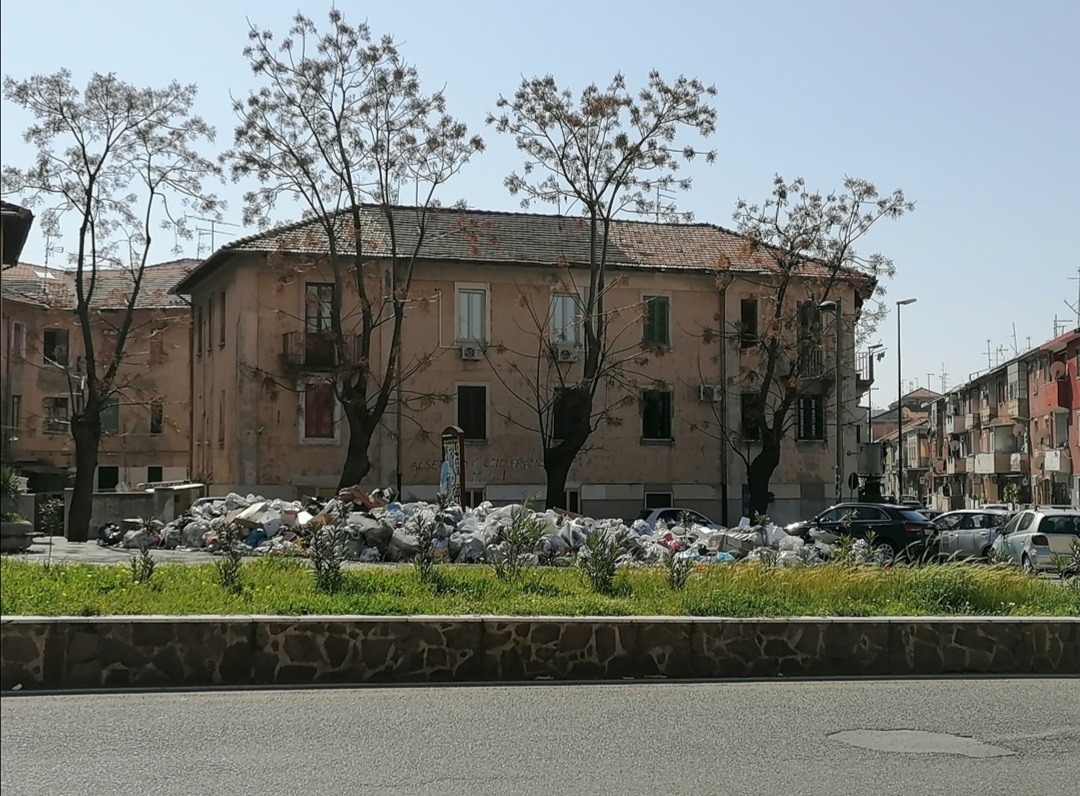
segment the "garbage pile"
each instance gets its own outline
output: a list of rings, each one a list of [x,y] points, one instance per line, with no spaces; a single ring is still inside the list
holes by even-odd
[[[777,525],[753,526],[745,517],[737,528],[674,524],[651,527],[641,519],[629,525],[618,519],[593,519],[555,510],[538,512],[519,504],[496,507],[487,501],[472,509],[418,502],[398,502],[392,488],[369,493],[355,487],[327,500],[286,501],[232,493],[222,500],[197,501],[190,510],[168,524],[154,523],[124,532],[113,523],[100,528],[98,544],[134,549],[152,547],[220,553],[233,549],[252,555],[275,553],[304,554],[314,540],[332,538],[343,558],[367,563],[409,561],[421,550],[421,535],[432,537],[435,559],[454,563],[492,563],[506,556],[507,537],[516,523],[530,522],[539,539],[525,564],[569,566],[581,555],[588,539],[600,533],[621,541],[620,566],[658,564],[669,553],[696,563],[725,563],[768,556],[777,564],[818,563],[828,559],[832,545],[789,535]]]

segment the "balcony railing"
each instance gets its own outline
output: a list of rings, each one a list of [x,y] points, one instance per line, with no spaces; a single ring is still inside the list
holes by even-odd
[[[315,370],[325,370],[333,368],[338,364],[332,337],[326,333],[288,332],[283,335],[282,357],[286,364],[296,367],[302,367]]]
[[[1026,419],[1029,417],[1029,402],[1027,397],[1011,399],[1008,402],[1008,417],[1015,420]]]
[[[826,372],[826,360],[823,346],[815,344],[804,344],[800,349],[799,374],[805,378],[822,378]]]
[[[993,419],[997,418],[997,405],[993,403],[987,406],[983,406],[980,411],[980,420],[982,425],[986,425]]]
[[[952,475],[963,474],[967,472],[967,457],[955,457],[947,459],[946,469],[947,474]]]
[[[1045,392],[1044,401],[1049,412],[1069,412],[1071,404],[1071,387],[1068,379],[1056,379],[1046,384],[1044,388]]]
[[[1071,475],[1072,471],[1072,464],[1070,456],[1070,452],[1068,448],[1054,449],[1045,451],[1042,469],[1044,473],[1056,473],[1066,475]]]
[[[981,425],[981,414],[977,412],[965,414],[965,422],[966,428],[970,430],[979,428]]]
[[[967,421],[967,417],[963,415],[953,415],[945,417],[944,427],[945,433],[949,435],[964,433],[968,429]]]
[[[1029,453],[1020,452],[1009,453],[1009,472],[1014,473],[1021,473],[1026,472],[1029,468]]]
[[[1007,474],[1012,472],[1011,458],[1011,454],[1007,453],[979,453],[974,455],[974,467],[972,471],[976,474],[990,475],[995,474]]]

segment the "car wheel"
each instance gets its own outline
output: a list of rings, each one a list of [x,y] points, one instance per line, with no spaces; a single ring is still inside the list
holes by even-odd
[[[990,562],[992,558],[992,546],[987,546],[980,552],[980,557],[988,562]]]
[[[1030,575],[1035,574],[1035,570],[1029,557],[1025,552],[1022,558],[1022,564],[1023,572]]]
[[[873,562],[885,565],[892,564],[896,558],[896,550],[892,543],[888,542],[878,543],[873,549],[871,558]]]

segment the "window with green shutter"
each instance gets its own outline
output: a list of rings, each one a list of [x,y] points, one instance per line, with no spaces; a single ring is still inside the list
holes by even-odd
[[[670,326],[671,315],[670,308],[670,298],[666,296],[646,296],[644,300],[645,304],[645,315],[643,335],[643,345],[650,348],[670,347],[671,343]]]

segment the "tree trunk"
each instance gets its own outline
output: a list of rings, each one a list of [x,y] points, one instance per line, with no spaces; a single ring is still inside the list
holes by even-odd
[[[545,504],[545,509],[559,508],[566,509],[565,491],[566,483],[576,452],[562,444],[544,451],[544,465],[546,474],[547,486]]]
[[[763,441],[761,452],[751,461],[748,468],[747,477],[750,496],[750,520],[755,521],[758,515],[767,515],[769,510],[769,489],[771,477],[780,461],[780,441],[770,441],[767,434]]]
[[[66,539],[75,542],[86,542],[90,537],[90,526],[100,439],[100,420],[97,414],[88,411],[80,415],[73,415],[71,419],[71,430],[75,445],[75,457],[76,473],[68,517],[66,532]]]
[[[345,403],[344,413],[348,423],[350,436],[346,456],[338,486],[339,489],[349,488],[358,484],[367,476],[371,469],[369,450],[372,438],[372,434],[368,427],[366,415],[363,407],[352,407]]]

